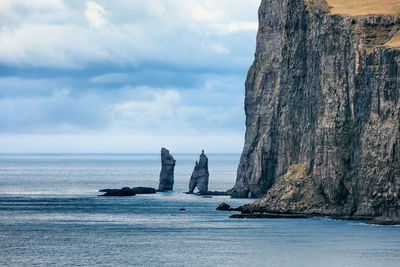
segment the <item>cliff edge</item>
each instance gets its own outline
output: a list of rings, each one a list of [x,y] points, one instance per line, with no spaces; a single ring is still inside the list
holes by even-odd
[[[395,1],[383,0],[353,1],[331,0],[262,0],[259,12],[259,28],[254,62],[248,73],[245,98],[246,128],[245,143],[237,174],[237,181],[230,193],[235,197],[265,197],[252,205],[259,210],[286,212],[314,212],[327,214],[367,216],[400,216],[400,210],[400,15],[400,5]],[[368,14],[371,10],[377,14]]]

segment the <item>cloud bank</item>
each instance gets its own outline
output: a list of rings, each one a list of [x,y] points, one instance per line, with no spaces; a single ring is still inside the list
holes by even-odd
[[[75,152],[154,152],[153,144],[172,143],[178,150],[199,149],[193,142],[202,139],[201,145],[216,152],[240,152],[244,130],[244,79],[253,58],[257,25],[257,10],[260,0],[241,1],[237,0],[155,0],[143,1],[13,0],[2,0],[0,6],[0,144],[3,152]],[[94,140],[101,140],[104,150],[96,148]],[[57,135],[59,142],[47,142],[44,140],[57,140]],[[151,143],[146,151],[145,142]]]

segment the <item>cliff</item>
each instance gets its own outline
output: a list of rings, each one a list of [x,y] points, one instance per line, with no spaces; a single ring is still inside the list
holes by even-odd
[[[265,197],[251,206],[256,209],[285,212],[313,212],[342,215],[375,216],[399,216],[400,210],[400,51],[400,3],[388,0],[349,1],[335,0],[263,0],[259,10],[259,28],[254,62],[248,73],[245,98],[246,128],[245,144],[238,169],[236,185],[230,192],[235,197]],[[366,15],[373,10],[376,14]]]

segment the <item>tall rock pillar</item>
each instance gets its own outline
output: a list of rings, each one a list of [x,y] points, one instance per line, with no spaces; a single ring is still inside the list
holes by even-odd
[[[173,190],[174,180],[174,170],[175,164],[176,162],[174,158],[170,155],[168,150],[162,147],[161,152],[161,158],[162,168],[160,174],[159,187],[159,191],[168,191]]]
[[[200,156],[200,158],[199,162],[196,162],[195,167],[190,180],[189,187],[189,192],[187,193],[193,193],[195,188],[197,187],[199,191],[199,193],[207,193],[208,191],[208,182],[209,178],[208,163],[208,159],[203,150]]]

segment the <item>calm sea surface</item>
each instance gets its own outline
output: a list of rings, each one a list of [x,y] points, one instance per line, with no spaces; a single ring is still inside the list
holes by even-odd
[[[96,196],[100,188],[120,188],[126,186],[144,186],[157,187],[160,168],[160,155],[139,154],[129,155],[106,154],[102,155],[24,154],[0,154],[0,266],[217,266],[400,266],[400,227],[380,226],[370,226],[357,222],[333,221],[325,218],[290,220],[237,220],[228,218],[230,213],[214,210],[223,200],[234,206],[245,204],[251,200],[233,200],[227,197],[217,197],[207,198],[185,194],[194,163],[199,157],[195,154],[174,154],[177,161],[175,172],[175,192],[122,198],[100,198]],[[240,155],[209,155],[210,190],[226,190],[233,186]],[[187,212],[180,212],[179,208],[185,208]]]

